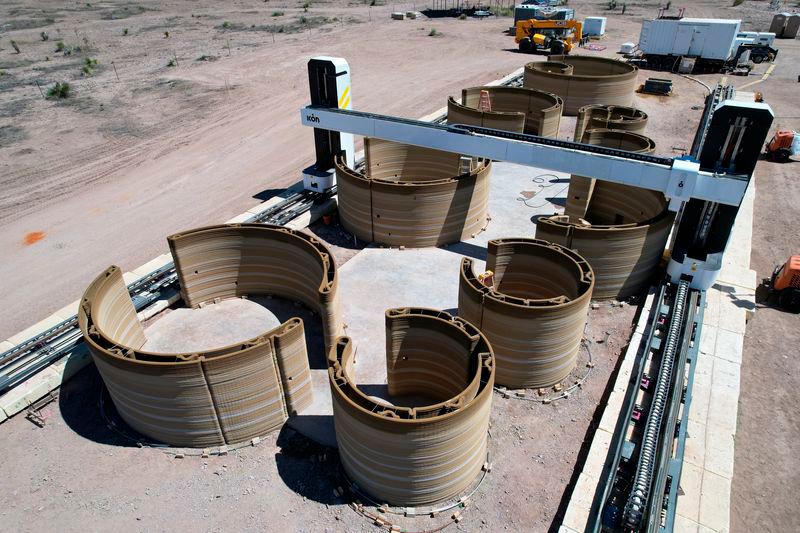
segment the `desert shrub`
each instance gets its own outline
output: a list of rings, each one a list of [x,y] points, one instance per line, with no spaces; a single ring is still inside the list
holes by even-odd
[[[48,89],[47,94],[47,98],[52,99],[63,99],[68,98],[71,94],[71,85],[67,82],[56,82],[52,87]]]

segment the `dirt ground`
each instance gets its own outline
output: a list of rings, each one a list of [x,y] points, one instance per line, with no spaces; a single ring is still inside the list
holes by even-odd
[[[800,361],[797,357],[797,349],[800,344],[800,317],[777,310],[764,301],[764,291],[758,291],[759,307],[747,326],[741,375],[741,391],[735,453],[731,519],[731,532],[738,533],[757,531],[773,532],[800,531],[800,514],[797,510],[797,495],[800,490],[800,421],[797,416],[797,392],[800,388]],[[756,192],[751,265],[761,279],[770,277],[774,267],[800,252],[800,235],[789,226],[800,217],[800,157],[782,165],[761,160],[756,169]],[[800,130],[800,100],[797,96],[800,54],[800,41],[780,42],[781,55],[786,53],[771,77],[753,88],[764,92],[775,113],[774,129]]]
[[[8,337],[78,297],[93,276],[113,262],[129,270],[166,251],[165,236],[185,228],[226,220],[294,181],[313,158],[312,132],[299,126],[297,110],[308,101],[305,61],[314,54],[341,55],[351,63],[355,109],[415,117],[438,109],[462,88],[499,78],[531,59],[512,52],[513,40],[503,33],[511,19],[389,21],[390,11],[421,9],[423,4],[336,2],[303,2],[259,2],[3,2],[0,8],[0,271],[4,291],[0,338]],[[331,492],[340,481],[334,453],[321,462],[315,458],[327,452],[288,429],[225,457],[175,459],[158,449],[140,449],[108,426],[102,413],[113,419],[113,407],[99,410],[100,380],[92,367],[64,386],[59,402],[45,409],[48,424],[40,429],[19,416],[0,427],[0,477],[15,481],[0,488],[0,520],[8,530],[42,530],[57,523],[64,530],[106,529],[139,530],[250,530],[333,531],[376,530]],[[590,338],[609,342],[591,345],[598,364],[587,385],[568,400],[547,406],[495,396],[492,433],[493,469],[458,530],[546,531],[559,522],[612,369],[625,343],[633,309],[627,306],[623,314],[592,310]],[[732,532],[800,530],[795,502],[800,483],[796,459],[800,432],[795,416],[798,364],[791,351],[800,336],[797,317],[763,307],[749,323],[745,346],[732,508]],[[752,266],[763,277],[798,248],[800,238],[787,223],[799,208],[795,164],[762,163],[758,166]],[[652,117],[647,129],[662,155],[676,155],[691,144],[705,90],[696,82],[674,76],[674,97],[637,97],[636,104]],[[797,87],[798,42],[779,42],[781,53],[771,78],[751,88],[761,90],[777,114],[776,126],[800,129]],[[581,15],[609,15],[607,49],[596,53],[613,56],[620,42],[637,40],[641,16],[656,16],[658,1],[628,2],[625,14],[606,12],[602,2],[569,2]],[[743,18],[745,29],[766,30],[771,16],[765,1],[747,1],[735,8],[710,1],[693,2],[686,15]],[[70,81],[75,95],[64,101],[44,100],[36,83],[46,92],[57,81]],[[345,239],[337,226],[314,230],[328,240]],[[87,58],[99,61],[88,77],[81,72]],[[571,118],[562,123],[562,137],[572,132]],[[441,524],[435,520],[414,525],[424,529]],[[728,79],[738,86],[758,78]],[[60,39],[72,53],[56,52]],[[708,85],[720,76],[700,76]],[[353,250],[336,257],[345,261]]]

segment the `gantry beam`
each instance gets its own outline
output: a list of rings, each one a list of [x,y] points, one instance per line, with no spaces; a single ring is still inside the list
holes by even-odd
[[[540,168],[660,191],[673,200],[685,201],[693,198],[736,206],[740,204],[748,183],[746,176],[718,175],[700,170],[698,164],[692,161],[642,154],[531,135],[506,132],[473,126],[436,124],[409,119],[370,113],[314,106],[301,108],[301,122],[306,126],[375,138]]]

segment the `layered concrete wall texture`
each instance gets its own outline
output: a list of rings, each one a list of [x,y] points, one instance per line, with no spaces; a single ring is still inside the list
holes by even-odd
[[[492,348],[482,333],[471,323],[442,311],[420,308],[399,308],[386,311],[386,351],[388,391],[393,399],[410,406],[400,406],[369,396],[358,387],[354,370],[355,349],[349,337],[341,337],[329,353],[328,366],[336,434],[343,467],[350,478],[377,501],[404,506],[426,505],[455,497],[473,485],[486,462],[487,435],[495,373]],[[414,402],[401,402],[403,398],[413,398]]]
[[[457,154],[368,138],[364,140],[366,168],[364,175],[349,168],[340,157],[336,162],[339,214],[343,227],[361,240],[394,246],[427,247],[457,242],[480,232],[486,226],[491,162],[481,159],[464,160]]]
[[[571,176],[565,214],[539,219],[537,223],[536,236],[574,249],[587,259],[595,273],[594,299],[623,299],[639,292],[646,287],[653,272],[662,257],[673,219],[673,214],[667,210],[667,201],[661,192],[607,182],[579,176]],[[655,145],[649,138],[625,131],[595,129],[584,132],[583,139],[585,143],[637,152],[653,152]]]
[[[457,103],[452,97],[448,99],[448,123],[474,125],[515,132],[551,137],[557,137],[562,112],[563,102],[560,97],[554,94],[530,88],[486,86],[469,88],[462,90],[461,103]],[[488,93],[491,104],[491,111],[483,111],[479,109],[480,98],[483,91]]]
[[[643,134],[647,124],[648,115],[644,112],[632,107],[605,105],[590,105],[579,108],[573,139],[578,142],[582,142],[584,130],[599,129],[610,129],[627,131],[634,133]]]
[[[141,350],[146,338],[119,268],[114,265],[98,276],[85,291],[78,313],[79,327],[120,416],[134,429],[147,436],[174,446],[202,447],[243,442],[278,429],[286,419],[314,401],[302,319],[294,317],[268,332],[237,344],[195,353],[158,353]],[[340,332],[336,293],[337,286],[336,267],[328,250],[318,240],[294,230],[259,224],[238,224],[204,227],[168,237],[185,303],[191,307],[217,299],[269,293],[304,303],[321,315],[326,339],[334,339]]]
[[[497,383],[510,388],[530,388],[549,387],[565,379],[575,366],[594,285],[594,275],[588,262],[577,253],[567,248],[543,240],[526,238],[508,238],[489,241],[486,268],[494,273],[492,286],[488,286],[478,279],[473,269],[473,259],[463,257],[460,271],[458,315],[478,327],[492,344],[496,360]]]
[[[538,89],[558,95],[564,100],[563,115],[575,116],[581,107],[592,104],[632,106],[638,71],[638,68],[627,63],[607,58],[584,56],[553,56],[543,62],[532,62],[525,65],[523,83],[524,87]]]

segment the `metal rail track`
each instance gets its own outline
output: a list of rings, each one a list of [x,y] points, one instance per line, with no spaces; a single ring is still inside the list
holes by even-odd
[[[703,293],[689,289],[688,281],[681,281],[677,286],[665,283],[661,285],[658,298],[654,301],[648,334],[643,341],[612,442],[601,483],[591,511],[587,530],[595,533],[626,532],[666,533],[672,530],[681,470],[691,396],[693,368],[697,359],[702,318]]]

